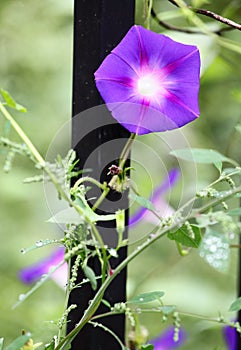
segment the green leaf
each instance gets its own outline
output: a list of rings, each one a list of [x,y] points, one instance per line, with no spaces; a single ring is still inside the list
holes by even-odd
[[[6,349],[7,350],[20,350],[28,341],[31,337],[31,335],[30,334],[26,335],[28,334],[24,335],[23,335],[15,339]]]
[[[183,226],[173,233],[168,233],[168,237],[170,240],[174,240],[178,242],[187,247],[198,248],[200,244],[202,239],[201,232],[199,227],[194,225],[190,225],[192,232],[190,232],[190,231],[186,225],[183,225]]]
[[[143,207],[149,209],[147,210],[155,211],[155,208],[151,201],[143,197],[139,196],[135,194],[131,194],[130,192],[129,197],[129,198],[135,201],[140,205]]]
[[[27,111],[26,108],[16,102],[15,101],[12,97],[6,90],[2,89],[0,89],[0,92],[4,100],[8,107],[10,107],[19,111],[20,112],[26,113],[25,112]]]
[[[82,269],[84,273],[85,277],[89,279],[91,286],[93,290],[96,290],[97,286],[97,282],[96,277],[94,272],[88,265],[84,264],[82,265]]]
[[[196,163],[209,164],[213,164],[219,168],[220,166],[220,162],[230,162],[230,159],[218,152],[214,150],[210,149],[190,148],[184,148],[186,149],[181,149],[175,150],[170,152],[170,154],[176,157],[184,160],[191,161]]]
[[[211,266],[217,270],[223,272],[227,271],[229,265],[230,251],[229,242],[223,234],[210,229],[205,233],[205,234],[202,240],[199,250],[199,255]]]
[[[103,299],[102,298],[102,303],[110,309],[111,309],[111,305],[107,300]]]
[[[57,223],[70,224],[70,223],[78,225],[84,222],[84,216],[80,215],[74,208],[69,208],[62,210],[55,214],[49,219],[47,221],[51,223]],[[94,222],[101,221],[106,221],[115,220],[116,216],[115,214],[101,215],[99,215],[92,211],[91,207],[87,208],[87,207],[83,209],[83,210],[90,221]]]
[[[133,298],[128,301],[127,303],[132,304],[143,304],[158,300],[158,301],[163,297],[165,293],[162,291],[154,291],[152,292],[151,292],[140,294]]]
[[[234,312],[241,310],[241,297],[240,297],[234,301],[231,305],[229,309],[229,311],[236,311]]]
[[[168,315],[172,313],[176,310],[176,306],[172,305],[165,305],[160,307],[159,306],[159,310],[160,310],[164,313],[162,314]]]
[[[241,207],[239,207],[228,211],[227,214],[231,216],[240,216],[241,214]]]
[[[0,338],[0,350],[4,349],[3,348],[3,346],[4,338]]]
[[[154,345],[150,344],[146,344],[141,346],[141,350],[154,350]]]
[[[46,346],[45,345],[45,350],[54,350],[55,348],[55,340],[53,339],[51,343]]]

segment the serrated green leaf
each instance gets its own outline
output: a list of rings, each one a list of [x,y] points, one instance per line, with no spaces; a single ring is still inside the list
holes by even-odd
[[[129,196],[129,198],[135,201],[140,205],[143,207],[149,209],[147,210],[155,211],[155,208],[151,201],[143,197],[139,196],[135,194],[130,193]]]
[[[82,269],[86,278],[90,281],[91,286],[93,290],[96,290],[97,286],[97,282],[96,277],[94,272],[88,265],[84,264],[82,265]]]
[[[26,108],[16,102],[15,101],[12,97],[6,90],[2,89],[0,89],[0,92],[2,96],[8,107],[10,107],[24,113],[27,111]]]
[[[240,297],[234,301],[231,305],[229,309],[229,311],[236,311],[234,312],[241,310],[241,297]]]
[[[135,297],[131,299],[126,303],[130,304],[143,304],[158,300],[158,301],[163,297],[165,293],[162,291],[154,291],[152,292],[144,293],[140,294]]]
[[[4,338],[0,338],[0,350],[4,349],[3,348],[3,346]]]
[[[193,237],[185,224],[183,226],[173,233],[168,233],[168,238],[172,240],[174,240],[182,244],[182,245],[187,247],[198,248],[201,242],[202,238],[200,229],[198,226],[192,225],[191,226]]]
[[[150,344],[146,344],[141,346],[141,350],[154,350],[154,345]]]
[[[31,337],[30,333],[29,335],[25,334],[27,335],[23,335],[15,339],[6,349],[7,350],[20,350],[28,341]]]
[[[229,242],[225,236],[221,233],[209,229],[204,236],[201,243],[199,250],[199,255],[211,266],[217,270],[222,272],[226,271],[229,265],[230,251]]]
[[[186,149],[181,149],[175,150],[170,152],[170,154],[178,158],[189,161],[197,163],[208,164],[213,164],[217,166],[219,166],[220,161],[221,163],[225,161],[230,161],[230,159],[218,152],[214,150],[210,149],[190,148],[184,148]]]

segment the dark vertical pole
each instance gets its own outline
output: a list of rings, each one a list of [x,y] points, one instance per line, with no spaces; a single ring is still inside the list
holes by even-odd
[[[83,111],[102,103],[94,82],[94,73],[104,58],[120,41],[134,22],[134,0],[74,0],[74,51],[73,74],[73,107],[72,144],[75,149],[80,160],[80,168],[84,167],[89,155],[93,154],[91,164],[92,176],[101,181],[108,180],[107,170],[110,165],[106,163],[106,158],[114,162],[117,154],[119,155],[130,133],[115,122],[105,107],[98,109],[98,124],[93,112],[87,114],[88,118],[85,118]],[[119,350],[119,345],[111,335],[99,328],[87,324],[72,343],[71,349],[76,350]],[[67,332],[71,331],[82,316],[88,305],[88,301],[93,298],[94,293],[90,285],[87,284],[75,290],[70,294],[69,304],[77,304],[78,308],[70,312],[67,328]],[[111,304],[126,300],[126,271],[122,271],[106,292],[105,297]],[[113,331],[124,341],[125,327],[125,318],[121,315],[101,319],[97,322],[104,324]],[[128,221],[128,199],[127,194],[121,195],[113,191],[109,195],[106,205],[115,211],[118,207],[126,209],[126,217]],[[109,222],[108,225],[99,223],[98,228],[107,244],[110,236],[116,237],[115,222]],[[108,149],[108,157],[102,153],[102,145],[114,139],[118,140],[117,147]],[[119,256],[111,261],[112,269],[124,259],[127,253],[126,247],[119,250]],[[90,263],[96,274],[100,275],[98,258],[93,258]],[[102,304],[96,313],[101,313],[107,311]],[[79,271],[78,282],[83,278],[82,271]],[[90,198],[96,193],[94,188],[89,193]],[[104,234],[108,229],[108,235]]]
[[[241,254],[239,249],[238,256],[238,296],[241,297]],[[240,333],[236,332],[236,350],[240,350],[241,348],[241,338]],[[240,310],[237,316],[238,316],[238,321],[241,325],[241,312]],[[241,238],[239,241],[241,245]]]

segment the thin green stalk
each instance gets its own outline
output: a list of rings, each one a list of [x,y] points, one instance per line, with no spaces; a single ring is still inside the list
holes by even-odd
[[[78,186],[85,182],[89,182],[92,183],[101,189],[103,189],[103,191],[106,187],[106,185],[101,183],[95,179],[88,176],[84,176],[86,177],[82,177],[76,181],[73,187],[73,190],[77,190]]]
[[[146,29],[150,29],[151,12],[153,5],[153,0],[145,0],[145,14],[146,12],[145,25]]]
[[[105,331],[111,334],[119,344],[121,347],[121,349],[126,349],[124,345],[118,336],[109,328],[100,323],[89,321],[88,323],[94,326],[94,327],[98,327],[103,329]]]
[[[109,187],[105,187],[105,188],[102,193],[100,197],[97,199],[92,208],[93,211],[95,211],[100,205],[106,197],[108,194],[110,190],[110,188]]]
[[[136,134],[135,133],[131,133],[130,137],[127,142],[123,149],[119,159],[119,166],[122,170],[128,157],[134,140],[136,136]]]
[[[17,133],[23,141],[26,144],[34,158],[42,167],[45,167],[45,162],[44,160],[35,147],[18,124],[11,115],[1,102],[0,103],[0,110],[5,118],[10,122],[13,128]]]
[[[170,226],[164,228],[158,233],[159,228],[158,227],[153,230],[151,237],[146,240],[143,244],[139,246],[124,260],[117,266],[113,274],[113,275],[107,277],[105,281],[97,292],[90,305],[81,319],[77,324],[75,328],[67,335],[57,347],[56,350],[64,350],[72,341],[78,333],[91,318],[99,306],[103,297],[105,291],[114,279],[132,260],[156,241],[166,235],[169,231],[174,229],[178,226],[184,224],[188,220],[195,217],[196,213],[200,213],[204,212],[210,208],[229,198],[233,195],[237,193],[241,192],[241,186],[239,186],[221,199],[215,199],[211,204],[207,204],[203,206],[196,211],[192,212],[186,217],[181,219],[176,223]],[[183,210],[181,208],[179,211]]]

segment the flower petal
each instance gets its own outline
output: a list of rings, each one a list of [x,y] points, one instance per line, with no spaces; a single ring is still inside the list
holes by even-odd
[[[228,347],[228,350],[235,350],[237,347],[237,333],[236,329],[230,326],[225,326],[223,329],[223,333],[225,341]]]
[[[27,284],[30,284],[38,280],[43,274],[47,274],[50,270],[53,267],[58,265],[64,258],[64,253],[65,249],[61,247],[53,252],[51,255],[46,258],[39,261],[37,263],[23,269],[19,272],[19,277],[21,281]],[[54,275],[58,270],[53,274]],[[63,274],[63,269],[62,272]]]
[[[186,336],[185,332],[181,329],[180,328],[179,335],[179,339],[176,343],[173,338],[174,336],[174,327],[170,327],[164,331],[162,334],[153,340],[149,342],[154,345],[154,350],[170,350],[175,349],[182,345],[186,338]]]
[[[140,135],[152,132],[169,130],[180,127],[193,120],[199,116],[198,98],[200,66],[200,59],[198,49],[194,46],[178,43],[163,35],[152,32],[139,26],[133,26],[115,49],[105,59],[95,73],[96,84],[99,91],[115,119],[130,131]]]

